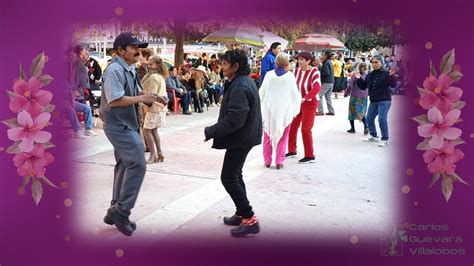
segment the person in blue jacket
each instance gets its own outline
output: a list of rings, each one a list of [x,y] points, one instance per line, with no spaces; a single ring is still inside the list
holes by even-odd
[[[267,72],[275,69],[275,65],[276,57],[281,51],[281,43],[277,42],[273,42],[275,43],[272,43],[269,50],[263,58],[261,64],[261,76],[260,83],[261,85]]]

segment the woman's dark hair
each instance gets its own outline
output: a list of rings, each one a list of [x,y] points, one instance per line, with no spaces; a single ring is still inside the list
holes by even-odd
[[[314,56],[309,52],[305,51],[301,52],[297,55],[297,58],[301,58],[300,57],[306,60],[307,61],[313,62],[312,61],[314,60]]]
[[[85,48],[84,46],[80,45],[76,45],[73,49],[74,53],[79,56],[81,54],[82,50],[86,49]]]
[[[334,54],[329,50],[325,51],[324,53],[327,57],[329,60]]]
[[[251,73],[249,64],[248,63],[248,59],[246,54],[245,51],[238,49],[234,49],[236,50],[230,50],[226,52],[223,56],[222,60],[226,61],[232,65],[237,64],[239,64],[239,67],[236,72],[236,75],[248,75]]]

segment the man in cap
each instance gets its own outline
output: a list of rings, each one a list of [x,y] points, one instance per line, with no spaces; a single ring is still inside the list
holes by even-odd
[[[119,34],[114,42],[113,47],[117,54],[103,74],[104,85],[102,91],[100,114],[104,122],[104,131],[107,137],[114,147],[114,152],[116,163],[114,170],[114,177],[113,194],[111,204],[104,219],[105,223],[115,225],[119,231],[130,237],[136,228],[136,223],[130,222],[129,217],[134,206],[146,171],[146,164],[143,143],[139,131],[138,113],[139,103],[150,105],[154,102],[158,101],[166,104],[167,99],[153,94],[143,93],[135,67],[140,55],[139,48],[146,48],[149,44],[139,40],[130,32]]]

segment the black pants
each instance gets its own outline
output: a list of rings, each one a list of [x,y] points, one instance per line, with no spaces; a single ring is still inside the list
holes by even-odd
[[[243,180],[242,169],[245,161],[250,149],[230,149],[226,151],[224,159],[221,175],[221,179],[222,183],[232,199],[236,207],[236,214],[245,218],[251,218],[254,214],[247,198],[245,184]]]
[[[195,90],[193,90],[191,95],[193,100],[194,107],[194,111],[197,112],[203,112],[204,103],[204,99],[202,95],[202,93],[197,93],[197,91]]]

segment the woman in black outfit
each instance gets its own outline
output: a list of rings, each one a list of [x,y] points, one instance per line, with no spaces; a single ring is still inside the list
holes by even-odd
[[[241,50],[232,50],[226,52],[223,57],[222,69],[228,80],[225,84],[225,88],[218,121],[215,125],[205,128],[205,141],[213,139],[213,148],[218,149],[226,149],[221,175],[221,180],[226,190],[231,197],[236,207],[236,214],[230,217],[224,217],[224,224],[238,226],[237,228],[231,230],[232,236],[237,237],[259,233],[259,225],[256,217],[248,200],[244,180],[243,182],[242,169],[246,158],[252,147],[261,143],[262,133],[262,119],[261,115],[259,94],[254,82],[249,76],[250,70],[245,52]]]

